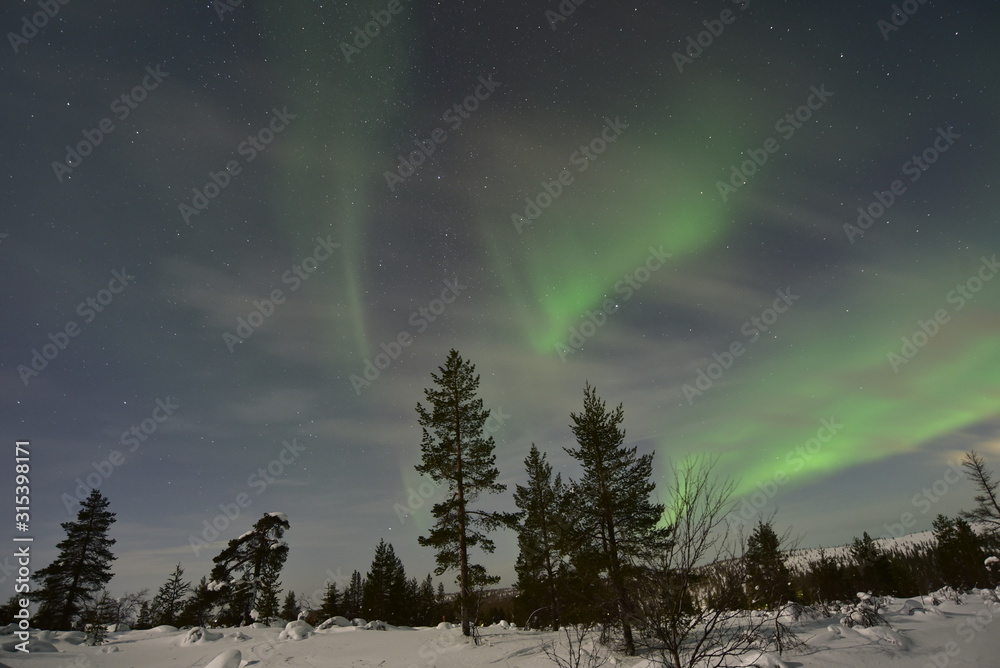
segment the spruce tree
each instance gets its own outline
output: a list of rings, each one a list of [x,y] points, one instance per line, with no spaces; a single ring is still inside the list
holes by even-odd
[[[437,606],[437,601],[432,579],[429,573],[424,580],[419,584],[413,618],[416,625],[425,625],[432,626],[436,625],[435,614]]]
[[[344,611],[344,616],[350,620],[361,616],[362,610],[362,599],[364,587],[364,581],[358,570],[353,570],[350,581],[345,591],[343,603]]]
[[[533,443],[525,462],[527,485],[517,485],[514,494],[515,503],[521,511],[521,519],[518,526],[519,555],[515,567],[518,577],[516,587],[521,604],[531,608],[528,614],[539,608],[547,608],[551,629],[558,630],[560,621],[560,587],[558,579],[567,537],[564,525],[564,500],[567,492],[558,473],[553,480],[551,466]]]
[[[362,608],[367,619],[384,621],[394,625],[400,625],[408,614],[408,587],[403,564],[395,554],[391,544],[386,544],[383,538],[376,547],[375,555],[369,571],[364,581],[362,596]]]
[[[192,589],[191,596],[185,601],[178,618],[178,626],[205,626],[213,621],[213,614],[216,610],[216,606],[223,598],[221,592],[210,586],[207,578],[203,576],[197,586]]]
[[[649,500],[656,484],[652,481],[652,454],[638,456],[637,448],[624,446],[625,432],[621,427],[624,417],[621,403],[611,412],[588,382],[584,389],[584,409],[580,414],[571,413],[571,428],[579,448],[565,448],[566,452],[580,462],[583,468],[583,478],[572,482],[572,502],[579,513],[578,527],[590,545],[581,547],[581,552],[588,549],[595,556],[594,564],[598,570],[606,575],[612,597],[610,612],[621,630],[625,654],[636,655],[632,630],[634,593],[631,589],[636,571],[636,560],[646,549],[653,549],[666,538],[666,531],[657,527],[665,507]]]
[[[790,583],[791,575],[781,549],[781,540],[774,530],[771,522],[759,521],[747,541],[747,549],[744,557],[747,591],[750,607],[757,609],[767,609],[786,603],[792,596]]]
[[[298,617],[298,607],[295,594],[292,590],[289,590],[284,600],[280,613],[281,618],[286,621],[295,621]]]
[[[335,582],[329,581],[327,585],[321,606],[320,611],[324,618],[328,618],[341,615],[341,597]]]
[[[260,604],[273,605],[272,617],[277,615],[277,577],[286,560],[289,548],[283,540],[284,532],[291,527],[282,513],[267,513],[257,521],[252,529],[238,538],[230,540],[226,548],[215,558],[209,587],[224,592],[229,600],[230,616],[241,625],[248,625],[253,621],[251,613],[255,608],[260,612]],[[262,594],[267,594],[267,601],[261,598]]]
[[[474,365],[464,359],[452,348],[444,365],[431,375],[436,387],[423,390],[429,406],[418,404],[416,408],[422,430],[422,461],[415,469],[447,488],[446,499],[432,506],[432,514],[436,520],[428,535],[418,537],[420,545],[436,548],[437,576],[454,569],[458,572],[460,614],[463,635],[470,636],[473,611],[473,565],[469,559],[469,548],[477,547],[490,554],[496,548],[487,533],[503,526],[513,526],[514,515],[483,511],[471,507],[483,493],[502,493],[507,487],[497,482],[499,474],[495,464],[494,441],[483,428],[491,412],[483,408],[483,400],[476,397],[479,381]],[[496,583],[500,577],[486,575],[485,583]]]
[[[32,620],[40,628],[69,630],[98,592],[112,579],[111,562],[116,558],[110,551],[116,541],[107,536],[109,528],[115,521],[115,513],[108,512],[109,500],[94,489],[82,503],[76,521],[62,523],[61,527],[66,533],[66,538],[56,545],[60,552],[54,562],[35,573],[34,579],[42,584],[38,594],[39,610]]]
[[[152,625],[151,606],[149,601],[142,601],[140,605],[139,612],[135,623],[134,630],[143,630],[150,629]]]
[[[161,586],[153,600],[150,612],[151,622],[154,626],[165,625],[179,626],[178,618],[182,609],[184,596],[191,590],[190,581],[183,581],[183,569],[179,562],[166,582]]]

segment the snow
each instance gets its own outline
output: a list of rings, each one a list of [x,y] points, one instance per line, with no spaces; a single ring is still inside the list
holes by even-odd
[[[286,514],[282,512],[270,512],[266,514],[269,516],[278,518],[279,520],[287,522],[288,518]]]
[[[236,649],[230,649],[220,654],[207,664],[205,668],[239,668],[242,660],[242,654],[240,650]]]
[[[278,637],[279,640],[302,640],[307,638],[316,631],[314,628],[306,622],[301,620],[288,623]]]
[[[0,663],[11,668],[128,668],[139,666],[146,668],[242,668],[312,668],[325,665],[407,667],[412,665],[439,668],[547,668],[553,665],[542,648],[563,639],[559,633],[518,630],[514,624],[504,622],[478,629],[483,643],[477,646],[456,627],[444,621],[436,627],[399,628],[384,624],[386,631],[367,630],[382,624],[332,617],[315,628],[296,620],[279,629],[261,625],[210,630],[199,627],[180,631],[171,627],[113,633],[104,646],[94,647],[79,644],[79,633],[32,631],[31,654],[14,651],[13,628],[2,629]],[[826,618],[785,608],[780,612],[796,633],[805,646],[779,656],[775,653],[752,653],[729,661],[731,666],[756,664],[762,668],[921,668],[928,666],[955,668],[980,668],[998,665],[1000,635],[994,621],[1000,610],[993,590],[975,590],[957,602],[941,591],[932,596],[879,600],[879,611],[891,626],[847,627],[839,623],[842,612]],[[652,668],[658,664],[646,658],[614,656],[617,668]],[[932,597],[943,602],[935,607]]]

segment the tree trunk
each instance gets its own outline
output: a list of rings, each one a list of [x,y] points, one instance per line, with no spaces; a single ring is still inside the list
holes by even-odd
[[[461,422],[459,410],[460,399],[456,396],[454,405],[456,420],[455,427],[458,516],[460,571],[460,603],[462,632],[465,637],[471,636],[471,632],[469,616],[469,577],[468,554],[466,530],[466,512],[464,494],[464,481],[461,434]]]

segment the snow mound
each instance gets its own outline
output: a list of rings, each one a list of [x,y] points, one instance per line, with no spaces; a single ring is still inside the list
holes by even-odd
[[[230,649],[220,654],[205,666],[205,668],[239,668],[242,661],[242,655],[240,650],[236,649]]]
[[[315,628],[304,621],[299,620],[297,621],[289,622],[284,629],[278,636],[278,640],[301,640],[307,638],[315,632]]]
[[[203,627],[194,627],[188,630],[181,642],[181,646],[185,646],[207,642],[215,641],[222,637],[222,633],[214,633],[207,630]]]
[[[228,636],[235,640],[240,641],[244,641],[249,639],[249,637],[240,631],[236,631]]]
[[[352,626],[351,621],[342,616],[334,616],[327,619],[318,626],[316,630],[325,630],[334,627],[348,627]]]
[[[387,630],[389,626],[386,622],[379,620],[375,620],[367,623],[363,628],[370,630],[378,630],[383,631]]]
[[[923,605],[919,602],[912,599],[905,600],[899,613],[904,615],[913,616],[915,612],[925,613],[926,611]]]
[[[352,620],[352,626],[363,627],[367,625],[367,622],[364,618],[357,617]]]
[[[87,635],[86,633],[79,631],[69,631],[65,632],[61,632],[57,634],[57,639],[75,645],[81,645],[86,641]]]
[[[58,652],[54,645],[46,641],[34,638],[30,638],[27,646],[29,653]],[[22,643],[17,640],[11,640],[0,645],[0,649],[7,652],[18,652],[17,645]]]
[[[896,646],[903,650],[909,650],[912,646],[910,639],[906,638],[896,631],[887,627],[881,626],[874,626],[866,628],[858,628],[854,629],[858,634],[877,642],[885,642]]]
[[[106,654],[111,653],[115,653],[120,652],[120,648],[115,645],[110,646],[105,646],[101,648],[101,652]]]
[[[174,626],[163,624],[165,625],[160,625],[149,630],[155,633],[170,633],[177,632],[178,628]]]
[[[255,623],[251,624],[251,628],[256,629],[262,629],[271,628],[269,624],[267,624],[259,622],[253,622]]]
[[[435,628],[438,630],[450,630],[454,628],[454,627],[451,623],[443,621],[438,624]]]

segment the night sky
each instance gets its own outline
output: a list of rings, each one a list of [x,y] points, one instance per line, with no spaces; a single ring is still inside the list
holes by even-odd
[[[4,286],[0,396],[8,455],[0,490],[12,502],[15,439],[31,441],[31,526],[36,570],[50,563],[78,498],[96,482],[117,514],[114,592],[159,587],[178,561],[195,581],[210,570],[212,557],[268,510],[288,513],[290,554],[282,579],[285,588],[311,592],[328,576],[367,570],[379,538],[392,542],[411,576],[432,571],[434,551],[416,544],[441,493],[415,474],[421,436],[414,408],[451,347],[476,364],[506,494],[485,503],[508,510],[532,441],[570,478],[580,471],[561,448],[573,445],[569,414],[580,409],[587,380],[610,405],[624,404],[627,443],[654,452],[658,491],[664,493],[673,463],[701,453],[719,456],[718,472],[740,478],[740,494],[811,546],[840,544],[913,513],[913,531],[971,504],[972,488],[948,468],[968,448],[1000,461],[1000,284],[997,251],[1000,9],[995,2],[903,2],[896,17],[891,2],[804,3],[751,0],[700,2],[318,2],[68,2],[49,19],[35,2],[3,2],[0,264]],[[508,532],[481,562],[511,585],[517,540]]]

